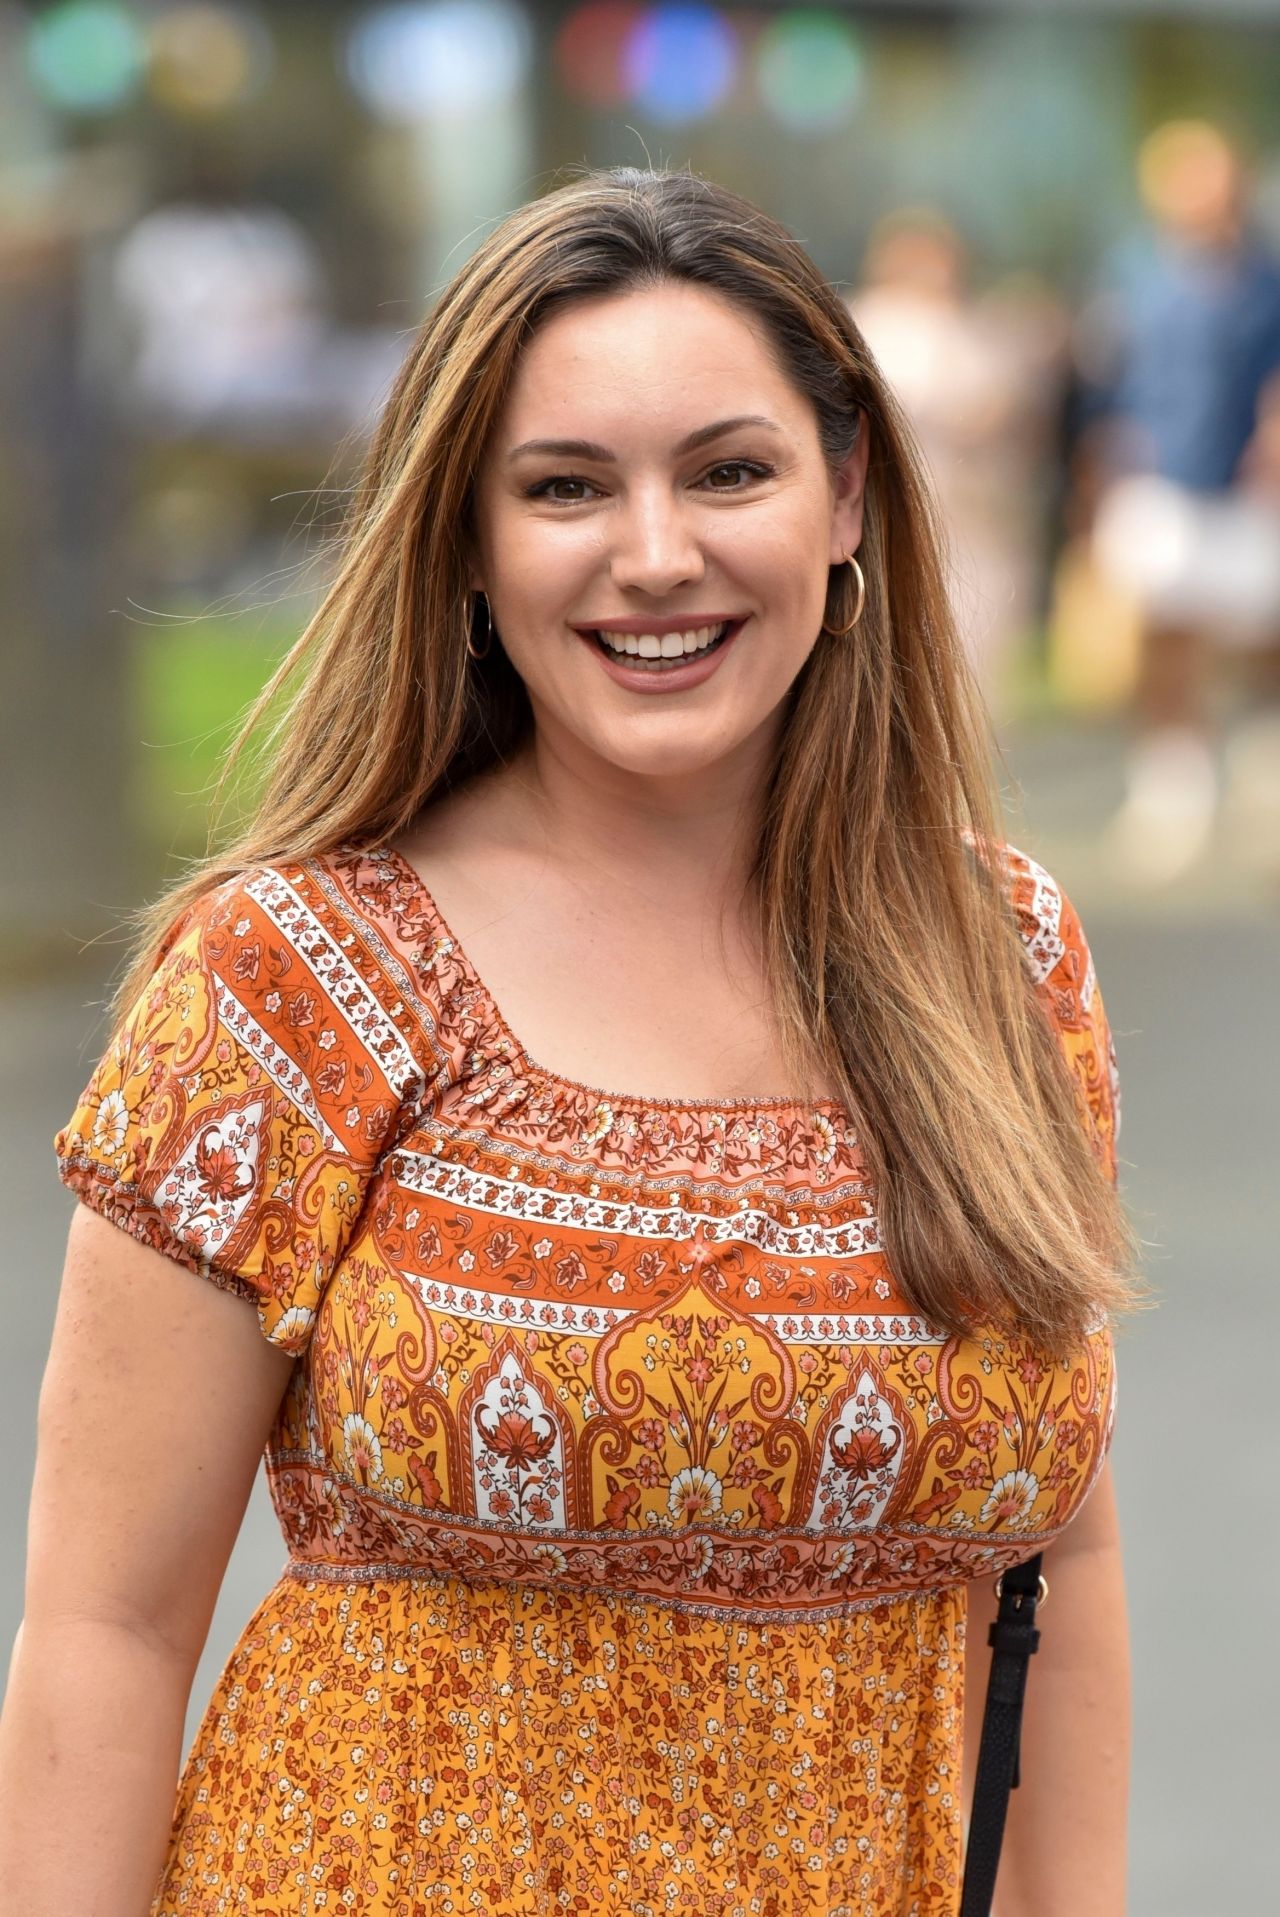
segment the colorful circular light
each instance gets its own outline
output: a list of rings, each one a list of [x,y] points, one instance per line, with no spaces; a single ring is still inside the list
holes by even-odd
[[[800,9],[783,12],[762,34],[757,53],[756,77],[761,96],[771,113],[794,133],[819,134],[849,122],[862,92],[864,63],[856,36],[846,21],[828,11]]]
[[[221,111],[254,95],[264,83],[272,65],[272,43],[263,22],[245,7],[197,3],[173,6],[156,18],[150,29],[150,89],[156,100],[174,112],[196,114]]]
[[[625,67],[627,45],[642,16],[642,8],[625,0],[590,0],[567,18],[554,42],[554,58],[563,85],[570,94],[600,108],[623,105],[628,97]]]
[[[527,76],[531,55],[531,36],[525,11],[510,0],[434,0],[429,4],[381,5],[355,21],[346,42],[346,70],[356,92],[375,113],[389,121],[413,121],[435,116],[456,117],[501,104],[516,94]]]
[[[142,32],[130,9],[101,0],[78,0],[52,8],[32,22],[27,43],[27,69],[34,88],[47,102],[74,112],[109,112],[124,104],[136,92],[146,66],[146,47]]]
[[[676,125],[701,118],[721,104],[735,83],[739,62],[739,40],[729,21],[712,6],[695,4],[655,6],[640,17],[629,36],[624,52],[623,68],[628,96],[654,120]]]

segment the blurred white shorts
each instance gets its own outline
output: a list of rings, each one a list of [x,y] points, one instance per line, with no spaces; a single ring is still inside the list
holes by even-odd
[[[1197,493],[1155,475],[1134,475],[1115,482],[1102,497],[1093,525],[1093,550],[1098,566],[1135,600],[1145,615],[1160,624],[1197,625],[1224,646],[1244,648],[1280,640],[1280,499],[1240,490],[1218,494]]]

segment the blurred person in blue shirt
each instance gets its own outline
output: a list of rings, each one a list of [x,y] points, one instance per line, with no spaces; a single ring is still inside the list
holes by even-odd
[[[1134,598],[1142,619],[1142,648],[1124,802],[1107,830],[1108,851],[1125,876],[1159,882],[1177,877],[1197,860],[1211,839],[1219,804],[1219,777],[1212,738],[1211,672],[1226,649],[1250,653],[1261,685],[1280,692],[1280,478],[1260,452],[1280,394],[1280,263],[1249,223],[1244,165],[1224,133],[1204,121],[1176,121],[1156,129],[1139,150],[1139,183],[1152,227],[1117,249],[1080,321],[1078,350],[1086,382],[1089,450],[1102,479],[1092,535],[1097,562]],[[1238,728],[1228,748],[1230,783],[1268,813],[1264,843],[1280,854],[1280,711],[1279,707]]]

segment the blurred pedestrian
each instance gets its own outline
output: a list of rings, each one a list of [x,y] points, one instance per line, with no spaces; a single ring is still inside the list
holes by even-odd
[[[1116,249],[1080,319],[1079,354],[1092,390],[1086,453],[1100,480],[1092,542],[1097,562],[1131,595],[1140,615],[1139,660],[1125,799],[1106,831],[1109,854],[1124,875],[1161,883],[1189,869],[1210,842],[1222,789],[1214,742],[1218,671],[1227,653],[1240,653],[1263,709],[1234,736],[1227,757],[1236,803],[1269,806],[1266,763],[1280,746],[1275,704],[1280,656],[1280,492],[1275,479],[1274,415],[1280,359],[1280,264],[1250,223],[1243,160],[1221,129],[1202,121],[1175,121],[1156,129],[1139,150],[1138,177],[1151,226]],[[1280,850],[1280,810],[1258,840]]]

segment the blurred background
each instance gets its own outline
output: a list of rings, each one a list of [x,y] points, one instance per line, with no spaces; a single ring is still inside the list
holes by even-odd
[[[11,1466],[3,1481],[0,1636],[17,1628],[37,1395],[72,1202],[55,1177],[51,1143],[106,1040],[101,1007],[124,952],[120,918],[206,846],[211,783],[243,707],[302,628],[320,592],[314,560],[412,334],[437,291],[496,219],[584,165],[689,165],[748,195],[789,225],[844,294],[914,422],[950,527],[956,611],[994,719],[1011,838],[1052,870],[1082,911],[1115,1032],[1124,1099],[1122,1177],[1163,1303],[1122,1336],[1115,1466],[1126,1532],[1135,1665],[1132,1909],[1136,1917],[1217,1917],[1258,1900],[1274,1768],[1275,1664],[1229,1627],[1224,1569],[1275,1570],[1274,1527],[1259,1527],[1269,1407],[1225,1389],[1228,1332],[1279,1333],[1275,980],[1280,916],[1280,4],[1275,0],[1024,0],[807,6],[424,0],[423,5],[0,3],[0,764],[5,820],[0,950],[4,1144],[13,1209],[2,1302]],[[243,1623],[280,1568],[281,1544],[260,1482],[233,1560],[192,1700],[191,1727]],[[124,1407],[87,1470],[133,1472]]]

